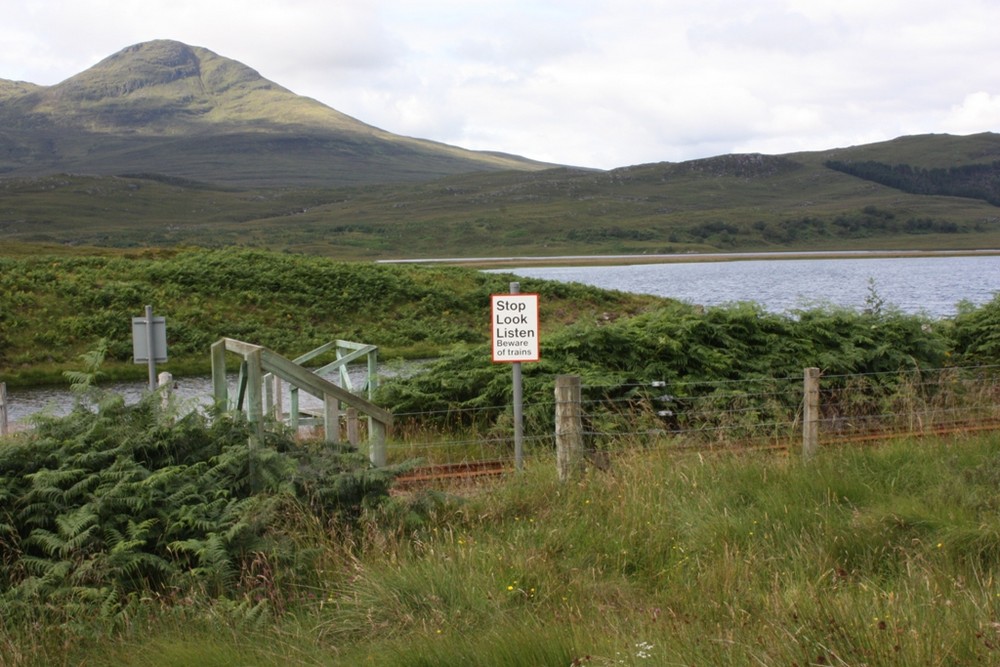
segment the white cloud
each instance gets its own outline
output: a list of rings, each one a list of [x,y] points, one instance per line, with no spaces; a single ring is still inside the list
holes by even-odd
[[[658,160],[680,160],[739,151],[782,152],[863,143],[911,133],[1000,131],[1000,70],[989,65],[1000,60],[1000,3],[987,0],[785,0],[430,0],[418,3],[407,0],[146,0],[140,4],[123,0],[0,0],[6,5],[0,31],[0,77],[53,85],[133,43],[159,38],[177,39],[240,61],[283,86],[389,131],[480,149],[504,151],[555,162],[608,168]]]
[[[942,129],[952,133],[965,134],[981,132],[991,128],[996,131],[1000,131],[1000,94],[993,94],[983,91],[979,91],[966,96],[961,104],[952,106],[949,113],[942,123]]]

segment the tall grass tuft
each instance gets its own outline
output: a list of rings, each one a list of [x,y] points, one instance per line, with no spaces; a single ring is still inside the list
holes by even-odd
[[[810,463],[769,454],[672,455],[649,451],[617,459],[609,471],[594,471],[571,485],[560,485],[549,466],[537,466],[429,517],[426,524],[379,547],[383,559],[361,559],[360,575],[335,593],[339,602],[326,610],[323,627],[351,628],[353,642],[381,645],[388,654],[408,656],[385,664],[869,664],[960,664],[999,658],[996,524],[990,470],[1000,462],[1000,439],[991,436],[969,441],[901,441],[876,449],[831,449]],[[550,662],[521,645],[523,659],[501,653],[524,637],[559,638]]]
[[[558,482],[553,461],[531,460],[523,471],[452,495],[446,490],[395,497],[365,509],[354,530],[339,530],[290,514],[286,531],[298,548],[320,551],[308,576],[274,576],[277,586],[298,588],[295,595],[274,596],[284,607],[206,600],[136,611],[127,626],[101,635],[99,621],[32,642],[24,628],[4,628],[0,659],[4,664],[29,665],[28,651],[39,651],[49,664],[196,664],[557,666],[666,665],[959,665],[1000,663],[1000,493],[1000,434],[959,439],[898,440],[875,447],[828,448],[809,461],[774,453],[636,451],[622,455],[566,484]]]

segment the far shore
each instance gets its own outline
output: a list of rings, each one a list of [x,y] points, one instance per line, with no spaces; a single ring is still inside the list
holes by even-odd
[[[666,263],[814,259],[916,257],[985,256],[1000,255],[1000,249],[968,249],[964,250],[870,250],[848,251],[802,251],[710,253],[650,254],[529,256],[429,258],[375,260],[381,264],[443,264],[485,268],[532,266],[588,266]]]

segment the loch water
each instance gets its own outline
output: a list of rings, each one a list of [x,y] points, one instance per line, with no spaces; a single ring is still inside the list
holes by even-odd
[[[667,297],[705,306],[715,306],[738,302],[755,302],[769,312],[786,313],[818,306],[833,306],[862,311],[874,298],[905,313],[922,314],[936,319],[954,316],[961,301],[979,305],[989,302],[1000,290],[1000,255],[976,255],[971,256],[907,257],[857,257],[830,259],[760,259],[605,266],[527,266],[500,270],[518,276],[579,283],[602,288]]]

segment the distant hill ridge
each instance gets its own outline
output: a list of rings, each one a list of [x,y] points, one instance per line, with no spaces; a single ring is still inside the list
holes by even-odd
[[[108,175],[134,172],[157,173],[191,179],[250,186],[287,185],[333,185],[426,180],[453,174],[495,170],[534,170],[554,166],[503,154],[471,151],[435,142],[399,136],[364,123],[312,99],[300,96],[265,78],[250,67],[205,49],[169,40],[158,40],[127,47],[83,72],[51,87],[0,79],[0,176],[33,176],[62,172]]]
[[[35,252],[31,244],[125,248],[185,245],[213,246],[243,244],[350,259],[494,256],[613,254],[667,254],[772,250],[903,249],[1000,249],[1000,134],[908,136],[877,143],[781,155],[729,154],[677,163],[661,162],[599,170],[542,164],[515,156],[469,150],[389,133],[268,81],[252,68],[199,47],[160,40],[130,46],[53,87],[0,79],[0,252]]]

